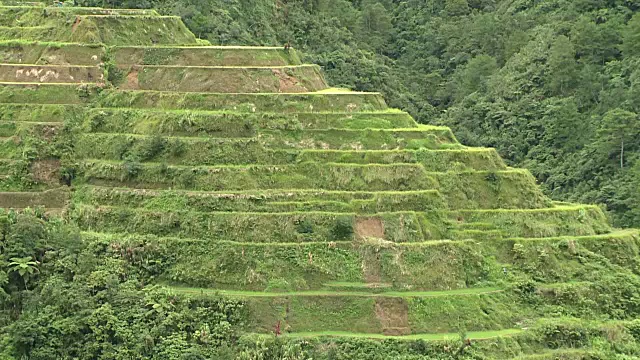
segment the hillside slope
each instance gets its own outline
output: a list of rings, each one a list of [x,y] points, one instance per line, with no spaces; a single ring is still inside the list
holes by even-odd
[[[466,359],[545,358],[593,359],[640,355],[638,340],[640,236],[637,230],[612,229],[600,207],[554,202],[543,194],[529,171],[507,167],[494,149],[461,146],[449,128],[418,124],[408,113],[389,108],[379,93],[331,89],[317,66],[302,64],[294,51],[280,48],[202,46],[178,19],[147,11],[9,6],[0,7],[4,32],[0,33],[0,92],[2,247],[0,356],[7,359],[120,358],[359,359]]]
[[[380,91],[391,106],[408,111],[419,123],[449,125],[464,145],[494,147],[510,166],[527,167],[541,184],[546,194],[555,200],[605,204],[616,226],[640,227],[640,115],[638,84],[640,69],[640,13],[640,2],[631,0],[564,0],[542,1],[518,0],[359,0],[255,0],[250,2],[235,0],[119,0],[110,2],[113,6],[154,8],[163,14],[180,16],[191,31],[215,44],[236,45],[275,45],[292,41],[304,54],[305,61],[320,64],[331,84],[364,91]],[[612,123],[625,123],[625,137],[612,136]],[[102,0],[78,0],[79,5],[102,4]],[[625,150],[620,152],[622,138]]]

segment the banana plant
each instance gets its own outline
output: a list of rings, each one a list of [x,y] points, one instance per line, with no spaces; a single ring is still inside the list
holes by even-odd
[[[28,278],[35,273],[39,273],[39,269],[37,267],[40,263],[37,261],[32,261],[31,257],[15,257],[10,259],[9,268],[9,272],[17,272],[22,279],[26,290],[27,286]]]

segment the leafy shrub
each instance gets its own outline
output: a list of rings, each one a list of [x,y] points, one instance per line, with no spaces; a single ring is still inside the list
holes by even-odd
[[[128,160],[123,162],[122,169],[122,176],[121,176],[123,180],[132,180],[136,178],[140,174],[142,170],[142,166],[139,162],[135,161],[128,161]]]
[[[353,227],[351,218],[347,217],[339,217],[334,225],[331,232],[333,240],[346,240],[350,239],[353,235]]]
[[[156,134],[154,136],[147,138],[142,143],[138,151],[140,161],[148,161],[159,155],[166,148],[167,144],[167,140],[160,135]]]
[[[314,227],[312,221],[311,223],[308,219],[304,219],[302,220],[298,220],[295,225],[296,226],[296,230],[298,233],[305,234],[310,234],[314,232]]]

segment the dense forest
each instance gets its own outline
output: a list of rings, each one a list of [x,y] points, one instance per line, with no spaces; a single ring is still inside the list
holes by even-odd
[[[179,15],[196,35],[215,44],[272,45],[290,42],[305,53],[305,61],[321,64],[332,85],[367,91],[382,91],[390,105],[409,111],[419,122],[449,125],[463,144],[495,147],[510,165],[529,168],[549,195],[558,200],[605,204],[610,211],[617,226],[640,226],[640,122],[639,118],[640,44],[640,0],[410,0],[404,1],[382,0],[158,0],[136,1],[80,0],[79,4],[118,7],[152,7],[165,14]]]

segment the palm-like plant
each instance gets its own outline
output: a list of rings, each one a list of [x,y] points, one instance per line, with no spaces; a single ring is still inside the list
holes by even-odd
[[[39,272],[37,267],[40,262],[34,261],[33,262],[31,257],[15,257],[10,259],[9,268],[9,272],[17,272],[22,279],[26,290],[27,286],[28,277],[33,274]]]

